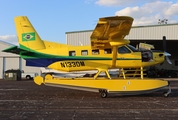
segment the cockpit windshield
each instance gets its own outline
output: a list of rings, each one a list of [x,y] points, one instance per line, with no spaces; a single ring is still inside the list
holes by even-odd
[[[135,47],[131,45],[128,45],[126,46],[134,52],[138,52],[138,51]]]
[[[122,54],[127,53],[131,53],[131,52],[126,46],[122,46],[118,48],[118,53]]]

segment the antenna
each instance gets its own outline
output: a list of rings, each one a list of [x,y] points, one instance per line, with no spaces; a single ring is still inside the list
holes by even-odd
[[[159,25],[163,24],[167,24],[168,19],[158,19],[158,24],[161,24]]]

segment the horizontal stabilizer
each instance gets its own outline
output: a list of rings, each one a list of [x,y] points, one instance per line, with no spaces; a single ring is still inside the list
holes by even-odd
[[[5,52],[17,54],[19,55],[21,51],[22,52],[25,51],[23,52],[27,51],[22,49],[18,46],[10,46],[10,47],[3,50],[1,51],[4,52]]]

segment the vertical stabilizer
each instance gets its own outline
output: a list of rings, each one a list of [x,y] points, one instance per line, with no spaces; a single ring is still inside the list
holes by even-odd
[[[44,43],[41,39],[36,31],[33,27],[32,25],[26,16],[17,16],[19,17],[15,17],[14,22],[15,20],[16,29],[18,38],[18,42],[19,42],[21,48],[27,50],[34,50],[45,49],[45,47]]]

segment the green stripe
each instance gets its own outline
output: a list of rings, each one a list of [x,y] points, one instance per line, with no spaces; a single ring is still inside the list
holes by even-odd
[[[36,51],[28,48],[22,45],[20,45],[20,48],[28,51],[22,52],[20,53],[21,57],[26,59],[27,58],[35,58],[33,59],[38,58],[52,58],[50,59],[54,58],[67,59],[74,59],[79,60],[77,59],[90,60],[112,60],[112,58],[108,57],[100,57],[94,56],[96,57],[90,56],[66,56],[54,55],[42,53]],[[117,58],[117,60],[142,60],[138,58],[123,58],[125,59],[121,58]]]

